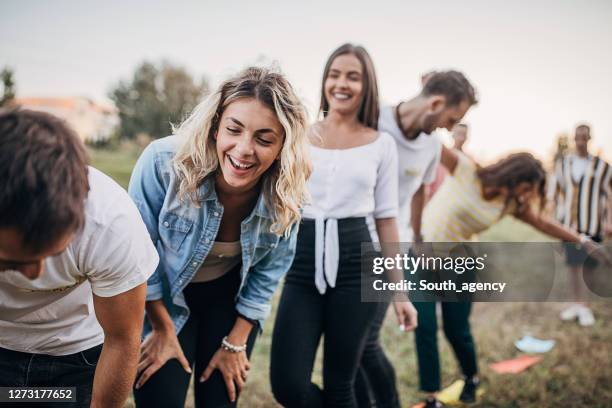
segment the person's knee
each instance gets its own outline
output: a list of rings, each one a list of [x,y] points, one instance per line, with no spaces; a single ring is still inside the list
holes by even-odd
[[[354,382],[346,378],[335,378],[337,379],[325,381],[324,387],[325,393],[324,395],[325,405],[330,407],[339,406],[355,406],[356,403],[355,398]]]
[[[299,407],[304,405],[302,402],[309,389],[310,385],[308,381],[301,380],[291,375],[283,375],[277,372],[272,372],[270,378],[271,387],[273,395],[277,402],[283,406],[288,407]]]
[[[185,403],[185,398],[177,395],[171,392],[153,392],[146,390],[134,390],[134,403],[137,408],[149,408],[160,407],[177,408],[184,407]]]
[[[186,373],[180,364],[177,359],[171,359],[163,366],[143,385],[139,388],[134,390],[134,397],[136,408],[162,407],[177,408],[184,407],[188,388],[189,388],[190,375]]]
[[[375,361],[380,358],[385,358],[384,352],[381,346],[378,342],[371,342],[366,345],[363,351],[361,359],[361,365],[368,365],[371,361]]]
[[[429,321],[423,321],[419,320],[419,324],[415,330],[415,335],[424,339],[435,338],[437,331],[437,325]]]
[[[305,395],[308,391],[307,390],[308,387],[301,384],[290,384],[286,383],[281,386],[272,386],[272,392],[275,399],[279,404],[285,407],[301,407],[306,405],[302,402],[305,400]]]
[[[472,337],[469,329],[469,325],[462,327],[457,326],[449,324],[445,324],[443,328],[445,336],[451,344],[458,343],[464,343],[472,341]]]

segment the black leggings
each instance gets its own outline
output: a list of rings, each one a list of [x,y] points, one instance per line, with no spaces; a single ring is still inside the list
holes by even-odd
[[[240,286],[240,266],[221,277],[210,282],[191,283],[185,288],[184,293],[191,314],[178,336],[179,341],[184,353],[192,368],[195,366],[194,375],[195,407],[233,407],[237,404],[230,402],[226,386],[219,370],[215,370],[206,382],[200,384],[199,379],[216,351],[220,348],[222,338],[230,332],[237,318],[234,298]],[[139,389],[134,391],[136,407],[145,407],[184,408],[190,377],[176,359],[172,359],[162,367]],[[249,337],[247,345],[247,356],[251,355],[258,329],[254,328]]]
[[[386,355],[380,343],[380,333],[389,304],[383,304],[373,322],[370,328],[366,345],[362,356],[361,363],[356,379],[355,386],[357,401],[360,408],[376,407],[377,408],[400,408],[399,394],[397,390],[395,370]]]
[[[292,267],[287,275],[276,318],[272,342],[270,377],[273,394],[279,403],[288,407],[353,407],[357,405],[355,397],[354,382],[366,342],[369,328],[382,304],[361,302],[361,242],[371,241],[364,218],[338,219],[339,251],[339,267],[335,288],[328,287],[324,296],[317,291],[314,282],[314,222],[304,219],[299,231],[296,255]],[[312,373],[317,349],[322,335],[324,335],[323,366],[323,390],[311,382]]]

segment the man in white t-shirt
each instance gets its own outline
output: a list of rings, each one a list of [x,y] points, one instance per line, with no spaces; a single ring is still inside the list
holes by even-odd
[[[425,204],[425,185],[434,181],[443,146],[440,140],[433,132],[439,128],[452,130],[455,124],[459,123],[470,107],[477,103],[476,93],[472,85],[462,73],[455,71],[427,73],[423,78],[423,87],[421,93],[412,98],[397,105],[381,107],[378,124],[379,130],[389,133],[394,139],[398,148],[399,194],[399,210],[398,222],[401,242],[422,242],[421,229],[422,210]],[[366,347],[358,380],[365,378],[369,385],[371,397],[381,406],[396,406],[398,402],[393,376],[388,375],[390,366],[378,341],[384,315],[382,313],[371,328],[371,334]],[[369,388],[364,384],[357,384],[356,388]],[[425,403],[438,404],[434,399]]]
[[[379,130],[387,132],[393,136],[397,144],[399,160],[399,174],[400,236],[403,241],[421,241],[421,215],[425,200],[425,185],[434,181],[443,143],[434,132],[438,128],[452,130],[455,124],[459,123],[469,108],[477,103],[475,90],[462,73],[456,71],[430,72],[423,77],[423,87],[421,93],[411,99],[392,106],[382,106],[379,119]]]
[[[75,387],[75,391],[55,394],[59,399],[71,397],[70,407],[121,407],[131,390],[136,371],[141,337],[147,280],[157,266],[158,258],[138,211],[125,191],[111,179],[95,169],[87,166],[86,152],[78,136],[60,120],[48,114],[23,110],[0,112],[0,277],[0,387]]]

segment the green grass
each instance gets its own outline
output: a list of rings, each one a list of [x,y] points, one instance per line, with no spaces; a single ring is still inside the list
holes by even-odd
[[[582,328],[574,323],[562,323],[557,316],[564,305],[555,303],[479,303],[474,305],[471,321],[478,351],[479,363],[485,394],[474,407],[612,407],[612,303],[607,301],[592,304],[598,322],[591,328]],[[390,313],[383,328],[382,341],[385,349],[396,370],[402,406],[410,407],[422,397],[419,393],[413,333],[399,333],[396,328],[395,317]],[[258,340],[251,359],[252,369],[248,384],[238,404],[242,407],[271,407],[276,406],[270,390],[268,375],[271,338],[279,290],[273,303],[273,310],[263,334]],[[543,361],[519,375],[499,375],[489,369],[488,364],[520,355],[512,343],[527,333],[542,338],[552,338],[558,342],[550,353],[543,355]],[[120,151],[102,150],[91,150],[92,164],[118,181],[125,188],[132,168],[138,156],[138,148],[125,148]],[[480,236],[480,241],[549,241],[547,237],[529,227],[508,217]],[[448,385],[460,376],[451,348],[439,332],[443,386]],[[313,380],[320,384],[321,360],[319,355]],[[186,407],[193,407],[191,392]],[[130,399],[126,407],[134,406]]]
[[[130,144],[121,149],[95,149],[89,148],[88,151],[90,158],[90,162],[92,166],[98,169],[111,177],[127,190],[130,176],[133,168],[140,153],[140,149],[135,146]]]
[[[496,241],[507,242],[511,241],[520,242],[528,242],[533,241],[540,242],[555,241],[552,238],[538,231],[529,225],[518,221],[511,216],[506,216],[490,228],[479,235],[479,240],[483,242],[498,242]]]

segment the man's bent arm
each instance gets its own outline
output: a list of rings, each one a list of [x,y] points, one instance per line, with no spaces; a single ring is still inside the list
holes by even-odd
[[[105,338],[101,355],[96,368],[91,405],[92,408],[105,407],[122,407],[132,388],[135,378],[140,349],[146,291],[146,282],[126,292],[112,297],[106,297],[93,296],[96,316],[105,334]]]
[[[418,242],[422,241],[421,227],[422,223],[422,215],[423,209],[425,205],[425,187],[423,183],[421,185],[415,194],[413,195],[411,203],[411,225],[413,232],[413,241]]]

